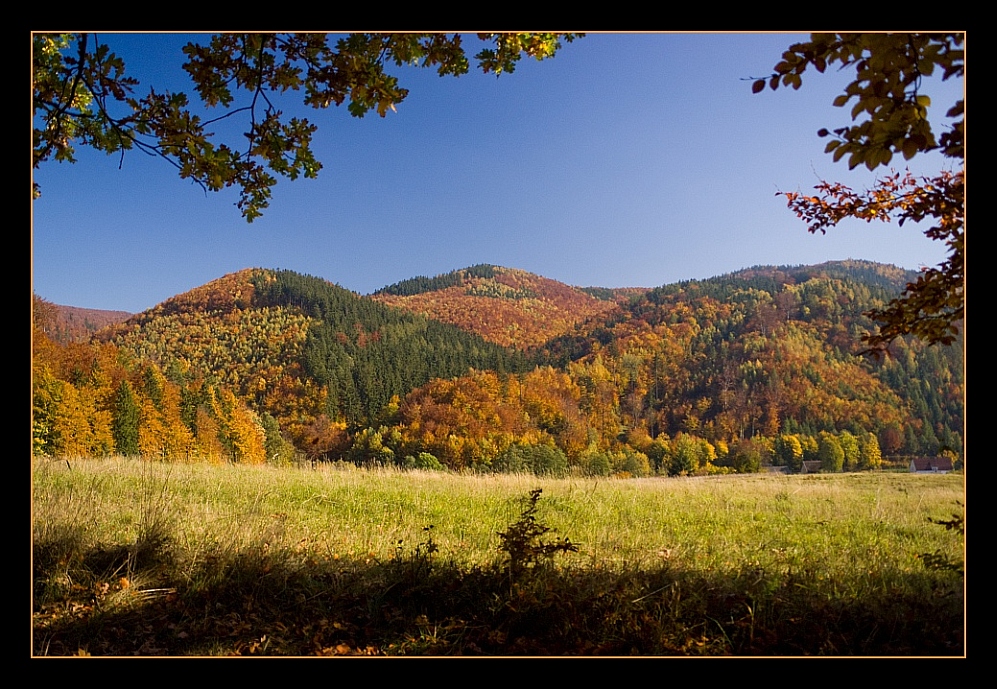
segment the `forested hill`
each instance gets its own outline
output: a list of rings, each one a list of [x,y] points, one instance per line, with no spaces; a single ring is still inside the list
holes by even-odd
[[[650,456],[654,471],[709,471],[711,451],[729,469],[743,470],[754,456],[791,463],[814,457],[818,440],[836,436],[849,448],[861,438],[869,464],[847,459],[845,466],[873,466],[879,449],[887,456],[962,452],[964,380],[961,336],[953,347],[928,347],[916,340],[898,340],[884,361],[862,356],[862,337],[877,327],[864,313],[885,306],[916,273],[862,261],[843,261],[814,266],[756,267],[706,280],[685,281],[648,290],[581,290],[513,269],[477,265],[452,278],[430,280],[365,298],[319,278],[286,271],[253,269],[231,274],[175,297],[100,334],[94,343],[59,346],[36,334],[33,355],[35,447],[39,453],[104,454],[130,447],[168,457],[229,457],[232,462],[287,455],[281,437],[311,456],[381,462],[418,458],[452,467],[516,467],[530,458],[643,472]],[[433,308],[472,315],[465,328],[500,324],[520,342],[540,342],[526,352],[501,346],[469,331],[383,302],[423,298]],[[268,449],[258,448],[260,427],[266,427]],[[124,424],[133,429],[128,437],[112,437]],[[688,454],[695,445],[705,454],[693,462]],[[803,448],[794,454],[785,443]]]
[[[492,279],[496,276],[495,266],[488,264],[479,264],[463,269],[456,270],[433,277],[419,276],[398,282],[375,291],[373,295],[411,296],[434,291],[440,291],[453,287],[461,287],[475,279]]]
[[[367,299],[322,279],[286,271],[253,269],[231,274],[166,301],[101,335],[138,359],[154,361],[176,379],[202,379],[227,386],[280,421],[292,424],[324,414],[358,424],[376,416],[394,395],[402,395],[435,377],[454,377],[475,368],[515,372],[526,369],[525,357],[460,329]]]
[[[483,264],[430,278],[420,277],[396,283],[374,293],[371,299],[457,326],[498,344],[524,349],[541,345],[552,338],[569,332],[587,319],[608,315],[616,309],[618,301],[626,301],[619,294],[639,293],[643,290],[616,291],[597,290],[598,297],[591,292],[521,270]]]
[[[917,272],[891,265],[862,260],[849,259],[810,265],[782,266],[755,266],[703,281],[717,283],[745,281],[757,278],[773,280],[772,284],[793,284],[803,282],[815,277],[853,280],[874,287],[880,287],[892,293],[903,289],[907,283],[916,279]],[[679,285],[687,283],[675,283]]]
[[[350,420],[373,419],[395,395],[402,395],[434,378],[446,378],[462,375],[472,368],[512,373],[527,370],[527,360],[522,354],[486,341],[479,336],[451,325],[382,304],[316,278],[285,271],[262,271],[254,279],[255,292],[254,303],[261,307],[292,307],[315,320],[303,345],[302,362],[306,374],[315,382],[328,388],[328,409]]]
[[[766,435],[798,430],[812,435],[822,430],[861,429],[884,433],[884,451],[932,454],[940,447],[961,447],[963,427],[963,368],[961,335],[952,347],[928,347],[914,339],[895,341],[890,358],[879,360],[863,356],[862,336],[877,328],[864,312],[885,306],[916,273],[869,262],[843,261],[811,266],[757,267],[710,279],[666,285],[647,292],[601,322],[591,321],[586,330],[550,341],[542,348],[543,360],[556,367],[603,365],[615,379],[621,380],[619,412],[623,426],[646,427],[650,434],[689,432],[721,437]]]

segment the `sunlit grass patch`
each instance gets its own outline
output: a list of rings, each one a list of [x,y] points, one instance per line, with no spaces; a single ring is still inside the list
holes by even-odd
[[[928,520],[948,518],[963,499],[962,477],[870,474],[813,478],[802,476],[732,476],[698,479],[587,480],[417,472],[157,464],[128,459],[34,465],[35,653],[68,654],[83,648],[92,654],[325,654],[329,653],[896,654],[961,653],[962,579],[953,569],[927,566],[921,554],[932,554],[935,563],[962,563],[962,537]],[[550,566],[512,572],[501,534],[523,517],[525,495],[542,488],[534,516],[545,530],[537,543],[569,538],[574,549],[553,550]],[[166,626],[137,632],[135,627],[154,612]]]

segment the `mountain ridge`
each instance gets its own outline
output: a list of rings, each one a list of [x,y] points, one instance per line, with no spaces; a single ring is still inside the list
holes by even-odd
[[[60,398],[72,386],[95,388],[84,397],[107,405],[126,378],[151,419],[168,384],[179,410],[165,421],[175,435],[207,433],[229,413],[219,400],[236,399],[269,425],[271,438],[283,436],[309,456],[383,462],[429,453],[451,468],[484,467],[516,444],[557,446],[575,464],[591,451],[647,451],[651,440],[690,434],[720,444],[793,433],[813,438],[824,432],[877,433],[885,452],[919,453],[963,445],[963,374],[961,347],[927,347],[915,340],[897,342],[890,360],[879,362],[861,358],[862,337],[877,327],[865,314],[898,294],[904,281],[917,273],[870,262],[848,261],[805,266],[758,266],[714,278],[673,283],[646,291],[590,293],[519,270],[487,265],[412,295],[434,305],[481,310],[464,328],[345,289],[319,277],[259,268],[237,271],[178,295],[97,335],[92,346],[34,359],[40,387],[39,448],[59,448]],[[516,315],[539,312],[542,305],[571,321],[549,330],[558,334],[539,345],[502,346],[484,337],[505,310]],[[570,304],[598,307],[585,315]]]
[[[635,287],[578,287],[520,269],[488,264],[479,264],[431,277],[419,276],[388,285],[365,296],[322,277],[317,278],[357,296],[456,326],[502,346],[524,349],[536,348],[553,339],[585,327],[586,322],[607,316],[634,299],[677,286],[717,280],[748,280],[763,276],[781,282],[794,282],[823,273],[831,277],[849,275],[898,291],[917,276],[917,272],[894,266],[855,258],[809,265],[757,265],[709,278],[678,281],[651,288]],[[245,268],[173,296],[138,314],[131,314],[124,320],[142,323],[144,319],[190,309],[220,310],[225,311],[250,303],[253,289],[247,277],[265,268]],[[108,322],[122,324],[117,312],[108,312]],[[56,305],[56,309],[73,309]]]
[[[693,278],[664,283],[654,287],[626,286],[622,287],[582,286],[572,285],[521,269],[504,267],[492,264],[479,264],[442,273],[433,278],[418,276],[387,285],[372,292],[365,294],[343,287],[359,296],[370,297],[386,292],[392,287],[420,280],[432,280],[484,266],[529,274],[585,292],[604,300],[625,300],[629,297],[667,285],[701,281],[725,277],[740,276],[756,271],[821,269],[830,266],[878,266],[888,270],[892,274],[906,276],[892,281],[900,288],[919,272],[891,264],[887,264],[861,259],[842,259],[813,264],[760,264],[705,278]],[[55,308],[100,314],[108,314],[134,316],[150,310],[135,312],[107,309],[88,308],[50,302]],[[166,298],[150,309],[180,296],[199,289],[202,285]],[[264,269],[259,267],[247,267],[226,275],[236,275],[249,271]],[[325,278],[321,278],[336,286],[340,285]],[[204,284],[210,283],[225,276],[221,276]]]

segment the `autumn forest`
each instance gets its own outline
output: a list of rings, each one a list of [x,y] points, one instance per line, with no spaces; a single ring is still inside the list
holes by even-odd
[[[812,266],[757,267],[710,279],[643,289],[576,288],[516,269],[481,264],[439,276],[412,278],[363,297],[320,278],[280,270],[246,269],[172,298],[141,314],[67,328],[65,308],[33,297],[33,454],[52,458],[139,456],[173,461],[286,465],[331,462],[459,471],[605,476],[696,475],[759,471],[770,465],[800,471],[804,461],[820,462],[821,471],[862,470],[920,455],[963,459],[964,372],[962,335],[951,346],[928,346],[915,339],[897,339],[884,358],[864,355],[861,337],[878,328],[864,313],[882,307],[918,275],[892,266],[852,260]]]

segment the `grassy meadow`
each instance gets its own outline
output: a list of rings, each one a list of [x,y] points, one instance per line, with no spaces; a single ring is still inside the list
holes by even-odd
[[[487,476],[329,466],[314,470],[240,466],[185,465],[114,459],[33,463],[33,654],[42,655],[963,655],[963,536],[934,522],[963,514],[964,477],[877,472],[809,476],[749,475],[675,479],[548,479],[531,476]],[[543,490],[532,504],[527,497],[536,487]]]

